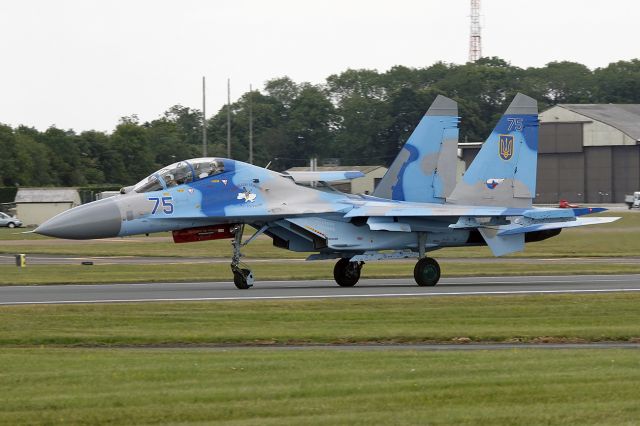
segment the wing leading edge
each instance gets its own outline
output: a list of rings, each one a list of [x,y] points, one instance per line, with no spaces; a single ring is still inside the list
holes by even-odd
[[[333,182],[343,180],[351,180],[365,176],[365,174],[359,171],[291,171],[285,172],[282,175],[291,177],[296,183],[321,182]]]

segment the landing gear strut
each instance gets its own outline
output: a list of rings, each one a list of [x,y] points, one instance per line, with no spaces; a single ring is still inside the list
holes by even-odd
[[[234,238],[232,242],[233,252],[232,260],[230,265],[234,276],[234,284],[239,289],[248,289],[252,287],[254,282],[254,278],[251,270],[247,268],[243,268],[240,261],[241,255],[241,248],[243,245],[241,241],[244,229],[244,225],[237,225],[232,228],[232,232],[234,233]]]
[[[347,258],[341,258],[334,267],[334,278],[337,284],[342,287],[351,287],[355,285],[358,281],[360,277],[361,270],[364,262],[352,262]]]
[[[420,286],[435,286],[439,280],[441,272],[440,267],[437,261],[433,258],[423,257],[416,264],[414,270],[414,276],[416,283]]]

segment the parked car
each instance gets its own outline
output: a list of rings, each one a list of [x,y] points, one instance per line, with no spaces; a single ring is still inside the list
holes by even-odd
[[[634,195],[626,195],[625,198],[625,202],[627,205],[629,209],[636,208],[640,208],[640,191],[637,191],[632,194]]]
[[[11,228],[17,227],[21,227],[23,224],[17,217],[13,217],[1,212],[0,213],[0,226],[3,226]]]

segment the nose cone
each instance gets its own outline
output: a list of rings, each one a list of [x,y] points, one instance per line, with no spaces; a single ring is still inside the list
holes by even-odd
[[[36,228],[34,232],[39,234],[58,238],[71,239],[88,239],[114,237],[119,234],[121,226],[121,214],[115,201],[108,198],[106,199],[97,201],[82,205],[61,213],[45,222]]]

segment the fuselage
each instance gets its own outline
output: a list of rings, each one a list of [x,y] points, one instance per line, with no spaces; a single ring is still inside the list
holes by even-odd
[[[154,173],[134,186],[125,194],[85,204],[62,213],[42,224],[36,229],[37,233],[60,238],[79,239],[105,238],[174,230],[210,224],[227,223],[251,223],[277,220],[278,218],[341,212],[349,207],[348,200],[350,196],[337,192],[329,192],[298,185],[290,178],[276,172],[234,160],[212,158],[183,161]],[[206,175],[190,165],[205,162],[203,159],[219,165],[217,170]],[[176,170],[183,169],[185,164],[188,170],[180,182],[176,177]]]
[[[35,232],[59,238],[78,239],[104,238],[180,230],[220,224],[247,224],[257,228],[264,227],[276,246],[295,251],[330,253],[358,253],[381,250],[419,250],[420,241],[426,250],[446,247],[484,244],[483,239],[472,230],[454,227],[459,216],[449,215],[428,217],[382,218],[352,217],[348,215],[373,198],[313,188],[296,184],[292,178],[277,172],[229,159],[205,158],[179,162],[155,172],[129,189],[127,193],[83,205],[62,213],[39,226]],[[443,209],[442,205],[423,203],[422,206]],[[400,202],[392,202],[391,207],[404,205]]]

